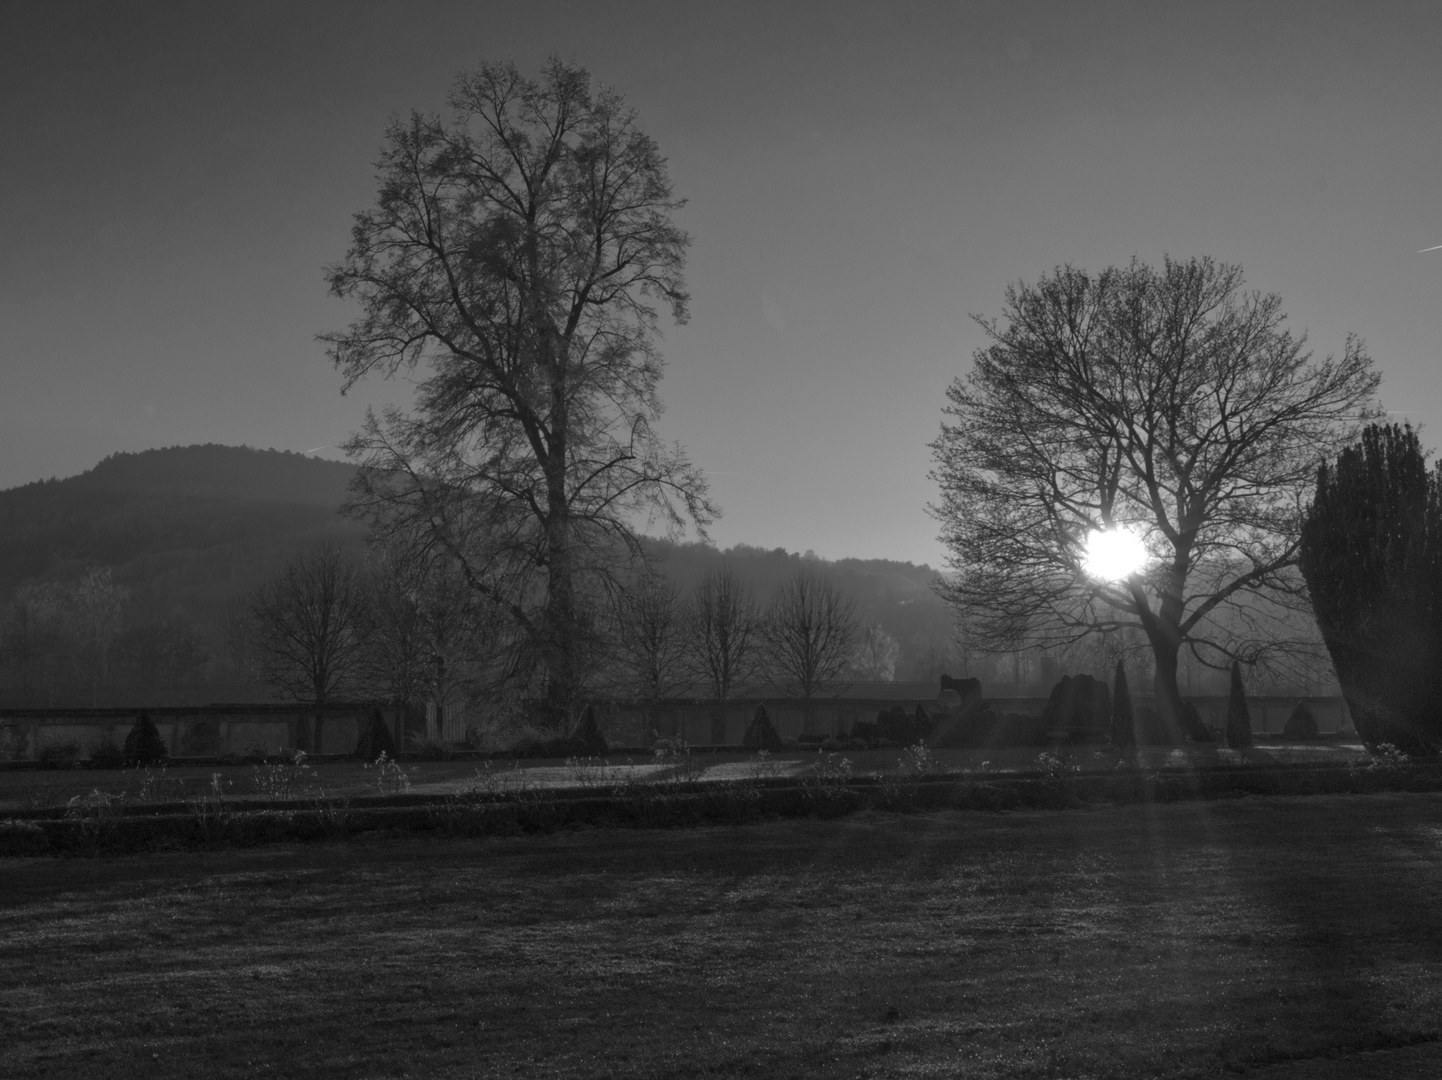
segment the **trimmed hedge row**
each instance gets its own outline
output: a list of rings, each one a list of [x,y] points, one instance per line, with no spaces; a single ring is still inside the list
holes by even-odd
[[[1002,810],[1267,795],[1442,791],[1442,765],[1426,765],[1383,769],[1308,767],[1161,772],[1129,770],[1105,774],[1048,773],[989,779],[947,777],[830,779],[644,786],[588,792],[533,791],[509,796],[396,797],[386,800],[275,805],[262,809],[197,801],[185,812],[124,813],[101,806],[66,815],[0,820],[0,855],[85,854],[181,849],[220,844],[238,846],[341,838],[358,834],[427,832],[465,836],[508,835],[586,827],[668,828],[747,823],[769,817],[837,817],[867,808],[908,812],[949,809]]]

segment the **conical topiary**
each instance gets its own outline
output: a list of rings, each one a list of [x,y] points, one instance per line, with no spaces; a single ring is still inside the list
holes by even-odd
[[[396,748],[392,734],[379,708],[374,708],[367,722],[363,727],[353,757],[361,761],[371,762],[377,759],[382,752],[393,758],[396,756]]]
[[[576,733],[575,738],[583,746],[586,753],[593,755],[604,755],[608,750],[608,743],[601,729],[595,713],[594,706],[588,705],[584,712]]]
[[[1251,721],[1243,687],[1239,663],[1234,661],[1231,668],[1231,682],[1227,713],[1226,733],[1228,745],[1234,748],[1250,747],[1252,743],[1252,732]]]
[[[1117,659],[1111,705],[1111,741],[1114,746],[1129,747],[1136,745],[1137,740],[1133,704],[1122,660]]]
[[[916,742],[925,742],[932,734],[935,726],[934,721],[925,710],[922,704],[918,703],[913,719],[913,734]]]
[[[1315,718],[1304,702],[1298,702],[1285,724],[1283,731],[1284,737],[1308,739],[1319,737],[1319,729]]]
[[[156,726],[146,711],[142,710],[138,716],[124,743],[123,752],[126,764],[130,766],[149,765],[168,759],[168,749]]]
[[[753,716],[743,736],[743,747],[753,750],[779,750],[783,748],[782,740],[772,722],[763,703],[758,705]]]

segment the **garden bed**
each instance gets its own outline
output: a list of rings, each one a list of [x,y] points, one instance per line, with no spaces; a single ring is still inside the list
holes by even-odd
[[[1293,765],[1081,772],[1054,760],[1052,768],[1011,775],[850,775],[832,760],[809,774],[709,781],[692,779],[586,783],[563,787],[493,785],[439,794],[399,792],[358,797],[226,798],[214,791],[182,801],[135,803],[98,791],[71,799],[67,805],[17,809],[0,822],[0,854],[103,853],[316,840],[379,832],[434,832],[464,836],[504,835],[597,827],[668,828],[753,822],[767,818],[838,817],[868,809],[911,813],[954,809],[992,811],[1278,795],[1362,794],[1385,791],[1442,792],[1442,764],[1387,764],[1376,767]]]

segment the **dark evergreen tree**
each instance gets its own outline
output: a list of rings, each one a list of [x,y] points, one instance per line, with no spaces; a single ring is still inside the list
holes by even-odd
[[[1233,661],[1231,668],[1231,681],[1227,711],[1226,735],[1228,746],[1235,748],[1243,748],[1252,746],[1252,732],[1251,721],[1242,681],[1239,662]]]
[[[126,764],[130,766],[148,765],[164,761],[168,758],[168,749],[156,726],[149,716],[147,711],[141,710],[124,743],[123,752]]]
[[[1285,724],[1283,731],[1284,737],[1305,739],[1316,738],[1319,734],[1318,725],[1312,713],[1303,702],[1298,702]]]
[[[1123,661],[1119,659],[1116,664],[1112,697],[1111,722],[1111,741],[1113,745],[1120,747],[1136,746],[1137,738],[1132,698],[1127,681]]]
[[[392,734],[379,708],[374,708],[364,727],[353,756],[357,759],[368,762],[374,761],[383,753],[395,758],[396,748]]]
[[[1364,430],[1360,442],[1344,450],[1333,468],[1324,463],[1319,470],[1315,497],[1302,522],[1299,561],[1319,627],[1358,732],[1370,747],[1390,742],[1411,753],[1433,753],[1442,738],[1442,533],[1442,474],[1428,472],[1424,453],[1411,426],[1373,425]]]
[[[779,750],[783,748],[782,741],[767,712],[764,703],[758,704],[752,719],[743,736],[743,747],[753,750]]]
[[[594,706],[587,705],[574,737],[575,741],[581,745],[586,753],[594,755],[604,755],[608,750],[608,744],[595,714]]]

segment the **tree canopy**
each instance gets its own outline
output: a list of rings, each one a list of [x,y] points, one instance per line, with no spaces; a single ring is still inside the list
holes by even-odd
[[[1094,274],[1071,266],[1007,290],[1003,320],[979,320],[991,339],[966,378],[953,381],[941,435],[932,445],[940,499],[933,507],[954,575],[943,587],[946,597],[964,610],[982,648],[1015,648],[1018,643],[1063,644],[1097,632],[1139,636],[1153,652],[1158,710],[1178,718],[1177,655],[1184,642],[1204,663],[1223,668],[1235,659],[1268,665],[1318,653],[1316,638],[1287,632],[1270,615],[1305,606],[1305,591],[1296,570],[1301,509],[1318,464],[1377,412],[1373,399],[1379,380],[1360,341],[1349,337],[1341,356],[1314,362],[1304,339],[1288,332],[1278,295],[1245,291],[1242,268],[1205,259],[1167,260],[1159,269],[1135,260]],[[1140,536],[1148,558],[1142,569],[1113,581],[1098,580],[1084,569],[1088,536],[1121,527]]]
[[[683,202],[674,197],[664,158],[617,92],[594,87],[586,70],[553,58],[536,81],[509,65],[488,63],[459,76],[449,97],[450,117],[414,113],[391,124],[379,164],[380,187],[375,207],[356,215],[350,250],[327,274],[333,294],[358,301],[363,314],[344,331],[324,337],[347,385],[374,373],[386,378],[425,365],[412,410],[371,415],[346,449],[362,464],[355,504],[382,536],[445,552],[463,569],[468,587],[504,611],[531,645],[551,718],[564,725],[579,701],[598,605],[621,564],[639,558],[638,524],[659,522],[674,533],[708,524],[714,514],[702,473],[655,432],[663,363],[656,347],[659,303],[682,323],[689,303],[682,272],[689,237],[671,221]]]

